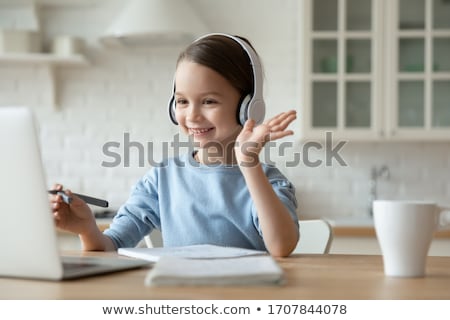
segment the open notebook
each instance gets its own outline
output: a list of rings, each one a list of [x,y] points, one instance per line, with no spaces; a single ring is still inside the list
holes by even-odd
[[[36,132],[34,118],[31,111],[24,107],[0,107],[0,216],[0,276],[56,280],[67,279],[141,267],[149,263],[138,259],[83,257],[60,257],[56,232],[49,204],[47,191]]]
[[[283,283],[283,271],[272,257],[268,255],[258,255],[256,256],[246,256],[227,258],[192,259],[169,256],[162,256],[148,273],[145,279],[145,284],[149,286],[194,285],[218,285],[222,286],[226,285],[237,286],[262,285],[278,285]]]
[[[201,245],[194,245],[174,247],[143,248],[119,248],[117,252],[121,255],[137,258],[154,262],[158,261],[162,257],[166,256],[193,259],[209,259],[230,258],[259,255],[267,255],[267,251],[261,251],[257,250],[233,247],[227,247],[208,244],[203,244]]]
[[[156,248],[119,248],[118,254],[144,259],[155,263],[153,267],[148,273],[145,280],[145,284],[151,286],[177,285],[276,285],[283,282],[283,272],[274,259],[264,251],[233,247],[227,247],[208,244],[176,247]]]

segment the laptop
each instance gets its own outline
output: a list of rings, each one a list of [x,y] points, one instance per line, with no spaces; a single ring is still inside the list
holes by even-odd
[[[37,135],[36,122],[32,111],[26,107],[0,107],[0,266],[0,277],[14,277],[56,280],[71,279],[137,268],[148,265],[148,261],[133,259],[82,256],[78,257],[61,257],[59,249],[56,230],[51,212]]]

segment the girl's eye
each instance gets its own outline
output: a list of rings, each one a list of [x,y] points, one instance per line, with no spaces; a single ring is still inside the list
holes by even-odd
[[[217,101],[213,99],[205,99],[203,102],[203,104],[209,105],[217,103]]]
[[[177,107],[179,105],[186,105],[188,103],[186,99],[181,98],[177,98],[179,99],[176,99],[176,103]]]

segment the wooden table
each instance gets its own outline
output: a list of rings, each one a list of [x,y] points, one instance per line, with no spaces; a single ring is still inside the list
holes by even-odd
[[[279,264],[285,271],[285,284],[278,286],[265,286],[241,287],[237,286],[221,287],[202,286],[174,287],[144,287],[144,278],[148,270],[147,268],[75,280],[57,282],[0,278],[0,299],[130,299],[134,300],[149,299],[175,300],[180,299],[230,299],[234,300],[245,299],[289,300],[294,299],[389,299],[450,299],[450,257],[427,257],[427,276],[423,278],[396,278],[386,277],[383,273],[381,256],[371,255],[294,255],[288,258],[278,259]],[[115,255],[115,253],[76,253],[88,255]]]

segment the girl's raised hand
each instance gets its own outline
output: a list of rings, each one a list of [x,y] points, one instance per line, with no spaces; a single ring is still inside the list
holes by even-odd
[[[251,119],[246,122],[242,130],[236,139],[235,149],[236,159],[240,165],[246,164],[259,163],[258,158],[263,146],[269,141],[274,141],[293,134],[293,130],[287,130],[287,128],[296,118],[296,110],[291,110],[279,114],[272,118],[267,120],[262,125],[255,126],[255,122]]]

